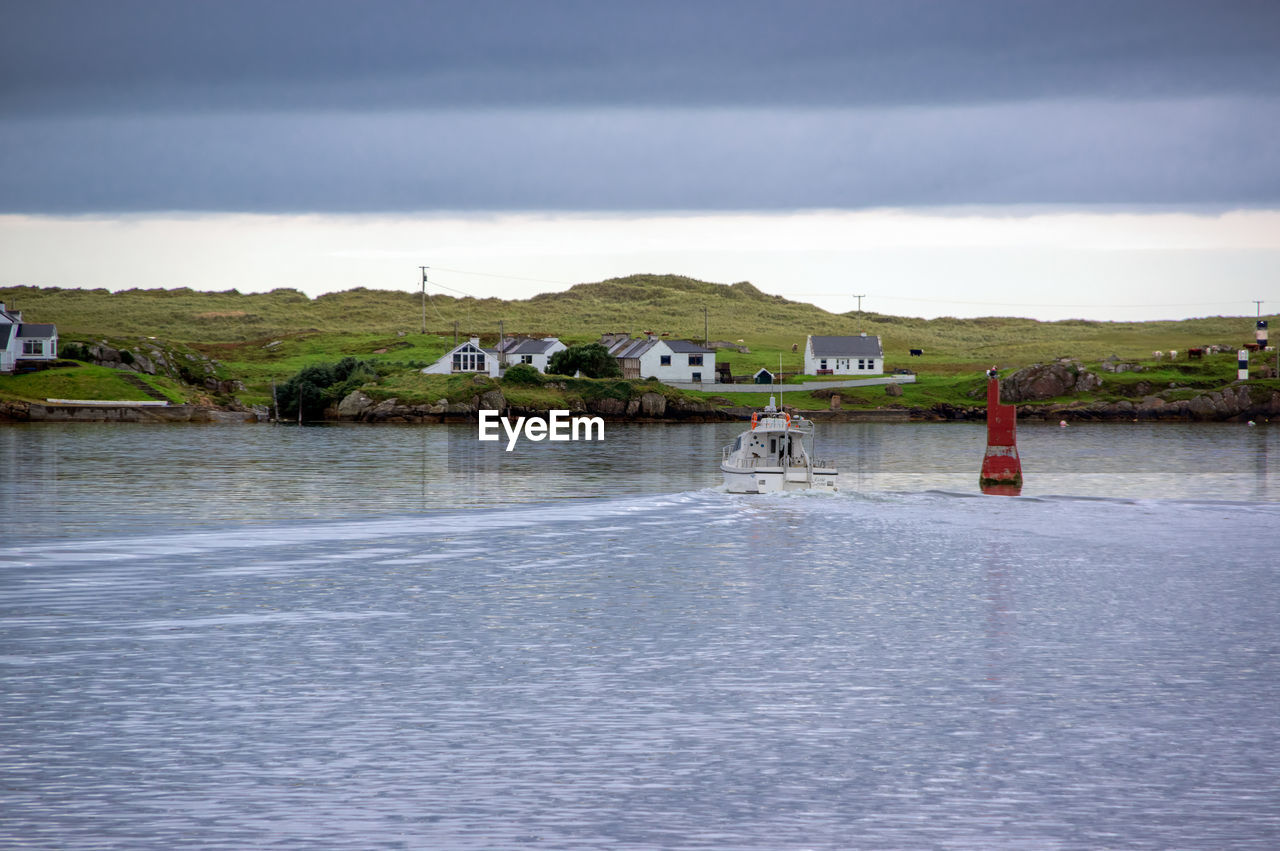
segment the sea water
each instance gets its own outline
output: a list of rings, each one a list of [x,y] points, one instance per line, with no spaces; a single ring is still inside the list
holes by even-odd
[[[1280,432],[1273,427],[1125,425],[1020,428],[1025,484],[1021,498],[982,496],[976,487],[984,433],[974,425],[819,425],[818,453],[842,467],[842,493],[745,496],[720,491],[717,460],[740,426],[609,426],[604,443],[523,443],[512,453],[476,441],[474,426],[402,428],[3,426],[0,440],[0,846],[65,848],[284,847],[391,848],[1274,848],[1280,840],[1280,531]]]

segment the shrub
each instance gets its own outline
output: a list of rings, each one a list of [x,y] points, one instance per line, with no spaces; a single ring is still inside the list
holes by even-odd
[[[505,373],[502,379],[502,383],[523,386],[537,386],[543,384],[543,376],[533,365],[521,363],[510,367]]]
[[[71,343],[60,346],[59,357],[85,362],[93,362],[94,359],[92,355],[84,345],[76,343]]]
[[[374,367],[367,363],[348,356],[335,364],[316,364],[305,367],[277,388],[276,397],[281,419],[293,419],[298,417],[300,407],[303,420],[319,418],[327,407],[339,401],[353,391],[377,377]]]
[[[548,363],[548,372],[561,375],[573,375],[580,371],[583,376],[593,378],[622,377],[622,371],[617,361],[602,344],[597,342],[572,346],[553,355]]]

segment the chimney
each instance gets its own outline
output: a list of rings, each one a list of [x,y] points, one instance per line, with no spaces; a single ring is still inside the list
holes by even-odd
[[[472,336],[468,339],[472,345],[478,348],[480,347],[480,340],[479,336]]]

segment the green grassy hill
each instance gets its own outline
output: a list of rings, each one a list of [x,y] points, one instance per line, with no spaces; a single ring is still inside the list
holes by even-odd
[[[1253,319],[1246,317],[1211,317],[1193,320],[1149,322],[1039,321],[1015,318],[939,319],[928,320],[871,313],[832,314],[816,306],[762,293],[749,283],[713,284],[678,276],[634,275],[512,301],[432,295],[427,310],[427,331],[452,339],[455,321],[460,335],[496,336],[501,321],[508,332],[555,335],[574,340],[596,339],[602,331],[656,331],[701,340],[706,308],[712,340],[746,340],[751,347],[789,348],[809,334],[852,334],[860,331],[881,336],[890,359],[917,347],[942,358],[1030,362],[1056,356],[1101,357],[1112,354],[1128,358],[1150,355],[1151,351],[1213,343],[1235,346],[1252,339]],[[419,334],[422,323],[422,303],[419,293],[358,289],[309,298],[297,290],[280,289],[267,293],[199,292],[188,289],[107,291],[51,288],[0,287],[0,300],[25,311],[32,321],[56,323],[63,338],[150,336],[195,343],[235,343],[307,332],[374,335]]]

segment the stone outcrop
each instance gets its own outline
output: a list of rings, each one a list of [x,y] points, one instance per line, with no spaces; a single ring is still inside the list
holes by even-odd
[[[233,424],[259,422],[261,413],[251,410],[240,411],[204,405],[136,406],[118,405],[63,405],[30,403],[15,401],[0,401],[0,420],[24,422],[117,422],[140,423],[210,423]]]
[[[639,412],[642,417],[649,418],[660,418],[665,416],[667,403],[666,397],[661,394],[652,391],[643,393],[639,400]]]
[[[1058,397],[1097,390],[1102,385],[1098,376],[1085,370],[1077,361],[1059,361],[1051,364],[1038,364],[1022,369],[1001,381],[1001,401],[1005,403],[1016,403],[1047,400]]]

